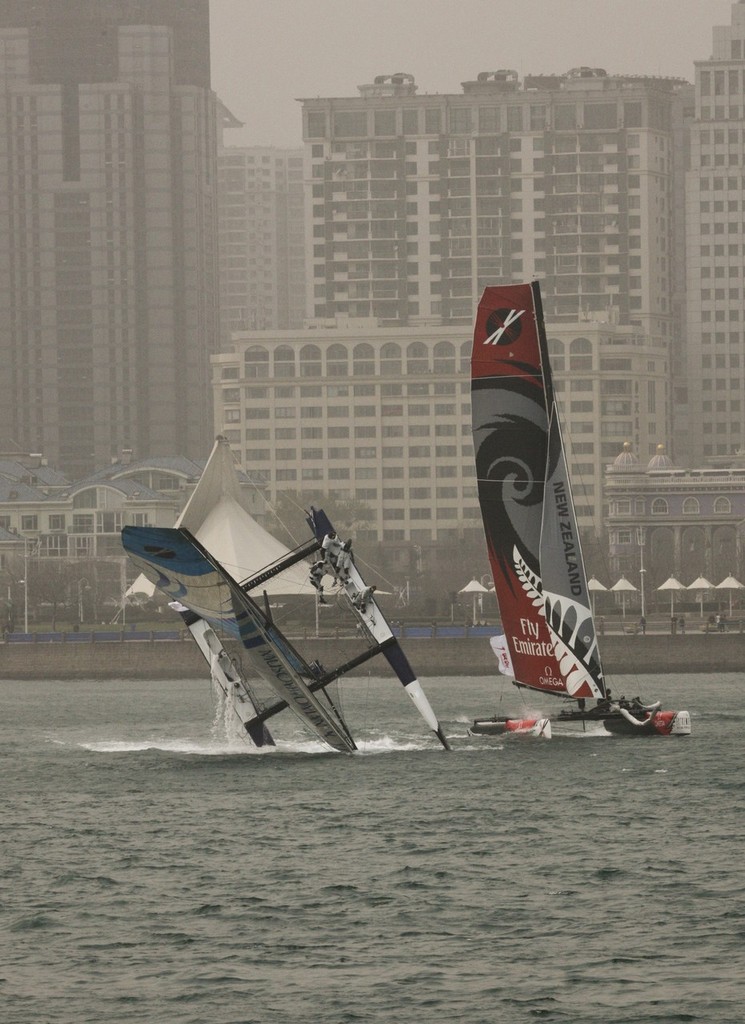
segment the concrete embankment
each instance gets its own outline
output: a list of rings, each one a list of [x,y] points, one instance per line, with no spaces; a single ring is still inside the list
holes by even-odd
[[[0,643],[0,679],[59,680],[77,678],[191,678],[205,676],[206,665],[191,639],[182,641],[138,641],[95,643]],[[606,674],[662,674],[736,672],[745,668],[745,633],[702,633],[682,636],[658,635],[637,636],[608,635],[601,641]],[[436,676],[496,675],[496,664],[488,642],[485,638],[411,638],[404,641],[405,650],[417,674],[422,677]],[[326,665],[336,665],[359,653],[359,643],[321,638],[310,638],[302,644],[303,654]],[[380,656],[356,669],[354,674],[390,675],[385,657]],[[231,650],[240,657],[240,648],[235,645]]]

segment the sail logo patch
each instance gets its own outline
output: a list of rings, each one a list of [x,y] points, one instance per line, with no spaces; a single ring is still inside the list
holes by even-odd
[[[517,310],[499,309],[489,314],[486,324],[487,336],[482,344],[489,345],[502,345],[511,344],[519,338],[522,330],[520,319],[524,314],[526,310]]]

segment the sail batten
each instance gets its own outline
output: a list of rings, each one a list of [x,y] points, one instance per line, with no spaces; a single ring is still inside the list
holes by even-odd
[[[478,307],[472,353],[472,409],[478,492],[492,573],[504,631],[503,645],[508,654],[515,681],[532,689],[575,698],[604,697],[605,689],[552,381],[538,284],[486,288]]]

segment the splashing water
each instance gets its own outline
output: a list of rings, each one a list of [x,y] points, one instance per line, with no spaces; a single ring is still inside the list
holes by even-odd
[[[213,672],[211,678],[214,712],[210,732],[212,741],[217,744],[227,743],[231,746],[239,746],[244,749],[248,746],[253,746],[248,742],[240,719],[234,708],[231,697],[225,690]]]

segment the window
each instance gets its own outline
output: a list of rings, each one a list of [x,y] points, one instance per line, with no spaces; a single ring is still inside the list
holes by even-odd
[[[356,345],[353,351],[353,371],[355,376],[372,376],[375,372],[375,355],[373,347],[370,344],[364,343]]]
[[[714,513],[724,515],[731,513],[731,503],[728,498],[721,496],[715,499],[714,504]]]
[[[325,111],[315,112],[309,111],[307,115],[307,134],[309,138],[323,138],[326,133],[326,128]]]
[[[247,378],[269,377],[269,352],[264,347],[254,346],[245,351],[244,358],[244,373]]]
[[[293,349],[289,346],[282,345],[277,347],[274,353],[274,375],[278,378],[286,378],[295,376],[295,354]]]
[[[472,130],[472,110],[468,107],[452,107],[449,112],[449,128],[451,133],[458,134],[470,134]]]
[[[327,372],[329,376],[348,376],[348,357],[346,348],[340,344],[332,344],[327,351]]]
[[[434,373],[452,373],[456,372],[455,352],[454,346],[448,342],[438,342],[434,348]]]
[[[365,137],[367,134],[367,111],[336,111],[333,117],[333,130],[335,136],[358,137]]]
[[[21,529],[24,531],[34,531],[38,529],[38,515],[21,515]]]
[[[574,104],[559,104],[554,107],[554,126],[556,130],[574,130],[577,124],[576,107]]]
[[[49,519],[49,531],[64,531],[66,527],[66,517],[62,514],[50,514]]]
[[[393,343],[385,343],[381,350],[381,374],[386,375],[400,375],[402,371],[401,352],[400,345]]]
[[[300,351],[300,373],[301,377],[316,377],[321,375],[321,352],[319,347],[315,345],[304,345]]]
[[[614,129],[617,125],[617,108],[615,103],[586,103],[584,105],[584,129],[590,129],[607,128]]]
[[[496,106],[483,106],[478,109],[479,132],[499,132],[501,124],[500,113],[500,108]]]
[[[429,107],[425,109],[425,134],[439,134],[442,129],[442,112],[441,108]]]
[[[698,499],[694,497],[689,497],[684,500],[682,510],[684,515],[696,515],[700,513],[700,504]]]
[[[374,111],[374,134],[377,136],[385,135],[386,136],[392,136],[396,134],[396,112],[394,108],[391,110],[378,110]]]
[[[406,359],[407,357],[407,374],[424,374],[428,372],[429,366],[428,353],[426,345],[420,342],[414,342],[407,346]]]

